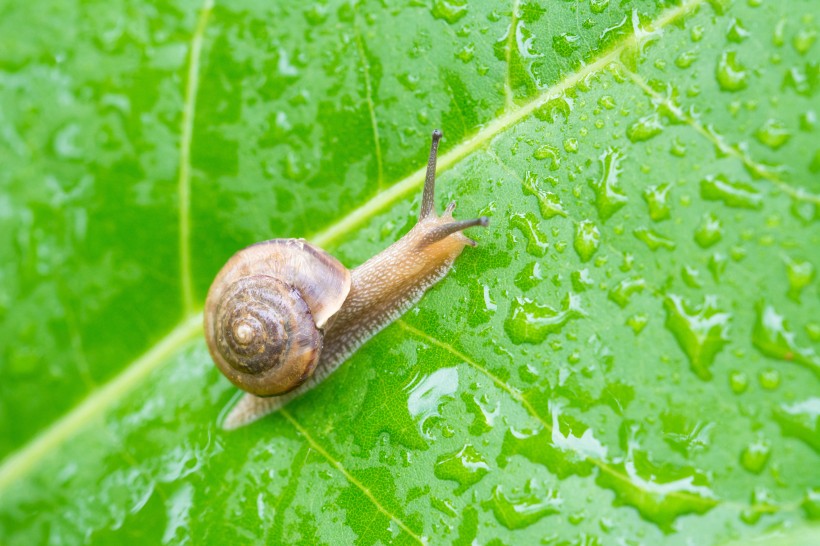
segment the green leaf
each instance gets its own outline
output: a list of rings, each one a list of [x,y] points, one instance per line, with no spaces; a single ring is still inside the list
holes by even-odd
[[[510,2],[220,2],[125,3],[39,0],[0,8],[0,361],[0,543],[455,543],[745,543],[754,538],[782,544],[816,544],[820,514],[820,237],[818,4],[811,0]],[[368,343],[323,384],[277,414],[230,433],[218,425],[238,394],[213,367],[202,337],[200,308],[213,275],[238,248],[271,237],[307,237],[354,267],[400,237],[414,223],[431,129],[443,128],[437,203],[457,199],[459,216],[491,215],[491,226],[416,307]]]

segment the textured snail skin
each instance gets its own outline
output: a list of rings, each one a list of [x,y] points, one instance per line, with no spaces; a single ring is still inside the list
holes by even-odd
[[[366,341],[417,303],[425,291],[445,276],[466,245],[475,246],[475,242],[460,232],[467,227],[489,224],[486,217],[465,221],[455,221],[452,216],[456,203],[451,203],[440,217],[435,213],[433,203],[436,152],[441,133],[437,131],[433,135],[433,141],[418,223],[401,239],[351,272],[349,279],[349,289],[337,311],[327,320],[321,352],[315,368],[302,383],[290,391],[278,396],[261,397],[246,393],[223,421],[223,428],[230,429],[245,425],[277,410],[293,399],[316,386],[329,375]]]

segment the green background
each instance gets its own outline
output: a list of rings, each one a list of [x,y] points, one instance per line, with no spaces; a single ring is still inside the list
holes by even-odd
[[[465,2],[460,0],[327,2],[105,2],[36,0],[0,4],[0,542],[7,543],[402,543],[506,544],[725,543],[760,537],[773,543],[813,543],[820,534],[820,282],[819,6],[814,0]],[[218,425],[238,394],[214,369],[202,338],[200,309],[210,282],[225,260],[242,246],[273,237],[308,237],[353,267],[399,238],[415,222],[431,129],[443,129],[437,203],[458,200],[457,218],[490,215],[490,229],[470,232],[479,245],[465,250],[452,272],[401,319],[370,341],[326,382],[276,415],[229,433]]]

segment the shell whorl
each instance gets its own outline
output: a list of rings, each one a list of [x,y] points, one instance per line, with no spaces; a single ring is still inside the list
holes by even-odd
[[[271,396],[285,393],[297,387],[310,377],[319,361],[322,348],[323,330],[339,309],[347,296],[351,284],[349,271],[332,256],[302,240],[286,240],[278,239],[256,244],[240,251],[221,270],[207,297],[205,313],[205,333],[209,349],[217,366],[230,381],[242,389],[258,396]]]
[[[309,308],[295,288],[274,277],[259,275],[240,279],[229,286],[217,306],[215,330],[216,347],[220,357],[216,363],[233,382],[239,382],[244,389],[258,395],[280,394],[297,386],[311,375],[319,359],[322,346],[322,336],[315,324]]]

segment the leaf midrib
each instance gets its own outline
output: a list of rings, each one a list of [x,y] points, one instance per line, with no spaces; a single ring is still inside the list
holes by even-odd
[[[202,334],[202,311],[186,316],[172,331],[138,358],[129,364],[116,376],[47,428],[35,436],[19,449],[4,459],[0,465],[0,493],[15,481],[22,478],[53,449],[60,445],[139,385],[141,381],[196,337]],[[438,172],[444,172],[503,132],[522,121],[554,97],[559,96],[585,79],[616,61],[622,52],[634,43],[635,35],[631,34],[593,61],[545,90],[537,96],[515,109],[506,111],[485,125],[471,137],[438,157]],[[422,185],[425,171],[422,167],[384,190],[328,227],[308,238],[321,248],[329,246]],[[665,10],[650,25],[656,29],[661,29],[701,5],[704,0],[689,0],[679,6]],[[191,49],[204,36],[206,20],[213,5],[212,0],[205,0],[192,38]],[[190,261],[190,246],[180,234],[181,262]],[[195,93],[187,94],[184,108],[190,108],[190,130],[193,131],[193,109]],[[184,169],[181,165],[179,184],[180,192],[190,192],[190,178],[183,178]],[[184,195],[180,195],[180,227],[188,221]],[[180,147],[180,162],[186,159],[184,139]],[[190,282],[190,272],[183,271],[183,287]],[[198,63],[198,57],[192,54],[189,59]]]

